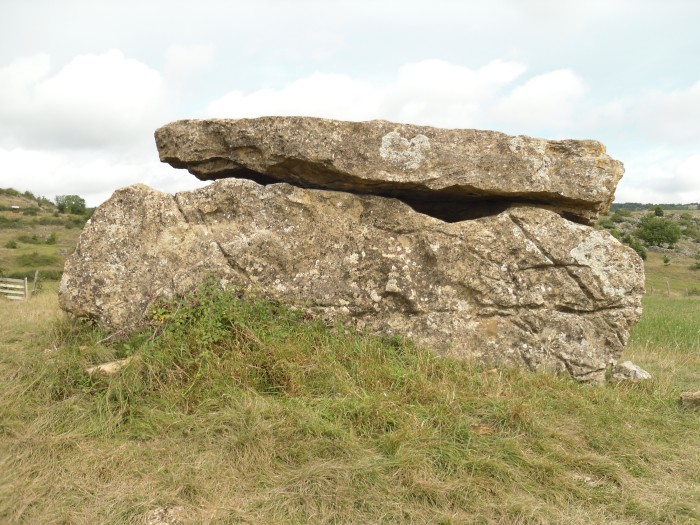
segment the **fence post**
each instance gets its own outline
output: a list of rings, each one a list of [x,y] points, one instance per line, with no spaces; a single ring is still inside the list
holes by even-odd
[[[32,291],[32,297],[36,292],[37,288],[37,284],[38,280],[39,271],[38,269],[35,271],[33,284]]]
[[[28,280],[25,276],[24,281],[24,290],[25,300],[27,300],[29,299],[28,288]]]

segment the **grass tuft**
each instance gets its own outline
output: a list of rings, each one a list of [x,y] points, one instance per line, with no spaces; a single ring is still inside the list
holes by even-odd
[[[676,394],[698,374],[697,310],[692,300],[649,298],[644,319],[632,336],[630,355],[657,377],[652,382],[592,388],[563,377],[506,370],[483,370],[463,361],[439,358],[405,340],[353,333],[273,302],[243,297],[209,283],[196,293],[153,307],[148,329],[124,339],[57,313],[55,295],[46,290],[36,300],[32,321],[21,305],[13,324],[4,328],[0,367],[0,521],[11,523],[142,523],[147,511],[166,506],[183,506],[191,523],[288,522],[337,523],[481,523],[494,524],[603,523],[692,523],[700,521],[697,414],[680,409]],[[129,365],[113,376],[86,374],[88,366],[129,357]],[[661,333],[657,316],[677,323],[670,332]],[[672,361],[682,362],[687,371],[670,370]],[[15,305],[2,305],[7,316]]]

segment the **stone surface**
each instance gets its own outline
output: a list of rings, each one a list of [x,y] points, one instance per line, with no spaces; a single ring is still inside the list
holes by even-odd
[[[642,259],[607,233],[565,219],[550,210],[520,206],[478,219],[448,223],[417,212],[398,199],[333,191],[304,189],[286,184],[260,185],[250,180],[224,179],[198,190],[172,196],[138,185],[119,190],[97,210],[81,235],[77,249],[67,261],[59,292],[60,305],[69,312],[93,318],[116,329],[138,322],[155,298],[191,290],[210,273],[229,285],[318,310],[322,316],[344,318],[375,331],[406,336],[439,353],[491,363],[568,372],[581,380],[602,381],[606,367],[620,356],[631,326],[640,318],[644,280]]]
[[[459,220],[503,210],[512,203],[533,203],[547,207],[579,222],[592,223],[600,213],[606,211],[613,199],[616,186],[623,173],[622,164],[608,156],[603,145],[592,140],[568,140],[554,141],[468,129],[446,129],[393,123],[385,121],[349,122],[303,117],[266,117],[255,119],[225,120],[184,120],[171,123],[157,130],[155,136],[161,160],[179,168],[186,168],[203,181],[231,177],[247,178],[263,182],[280,181],[308,187],[383,195],[401,198],[418,209],[449,220]]]
[[[695,392],[685,392],[681,393],[680,397],[681,403],[684,408],[691,409],[700,409],[700,390]]]
[[[652,379],[652,375],[637,365],[630,361],[625,361],[613,367],[613,372],[612,379],[615,381],[628,381],[637,382]]]
[[[181,506],[167,506],[153,509],[146,513],[143,520],[144,525],[184,525],[187,521],[187,514],[185,508]]]
[[[117,373],[131,362],[131,357],[126,357],[128,358],[121,359],[86,368],[85,371],[90,375],[100,374],[109,376],[117,374]]]

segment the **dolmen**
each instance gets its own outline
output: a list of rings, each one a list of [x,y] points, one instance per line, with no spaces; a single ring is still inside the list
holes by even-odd
[[[468,359],[487,366],[510,366],[567,373],[582,382],[601,383],[624,349],[630,330],[640,317],[644,280],[643,263],[634,251],[591,224],[608,209],[623,171],[622,164],[608,156],[603,145],[591,140],[546,140],[471,129],[442,129],[380,121],[350,122],[304,117],[270,117],[253,119],[176,121],[156,130],[155,137],[161,160],[214,183],[199,189],[170,195],[139,184],[121,189],[97,209],[81,235],[76,251],[68,258],[58,294],[61,307],[74,315],[91,318],[109,328],[126,330],[142,321],[155,301],[190,291],[212,276],[222,285],[312,310],[319,315],[379,333],[407,337],[441,355]]]

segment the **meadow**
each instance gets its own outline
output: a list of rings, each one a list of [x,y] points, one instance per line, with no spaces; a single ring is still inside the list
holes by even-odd
[[[653,373],[653,381],[590,387],[561,376],[502,369],[483,369],[466,362],[437,357],[399,338],[383,338],[330,326],[276,303],[242,299],[210,285],[182,301],[153,308],[150,325],[128,339],[67,317],[57,308],[56,283],[47,280],[39,293],[28,302],[0,302],[0,522],[29,524],[284,523],[595,524],[700,524],[700,412],[680,407],[680,392],[700,389],[700,298],[684,292],[698,285],[699,274],[675,258],[668,266],[652,252],[647,262],[647,287],[655,291],[644,298],[645,311],[623,356]],[[88,366],[129,357],[129,365],[111,377],[85,373]]]

